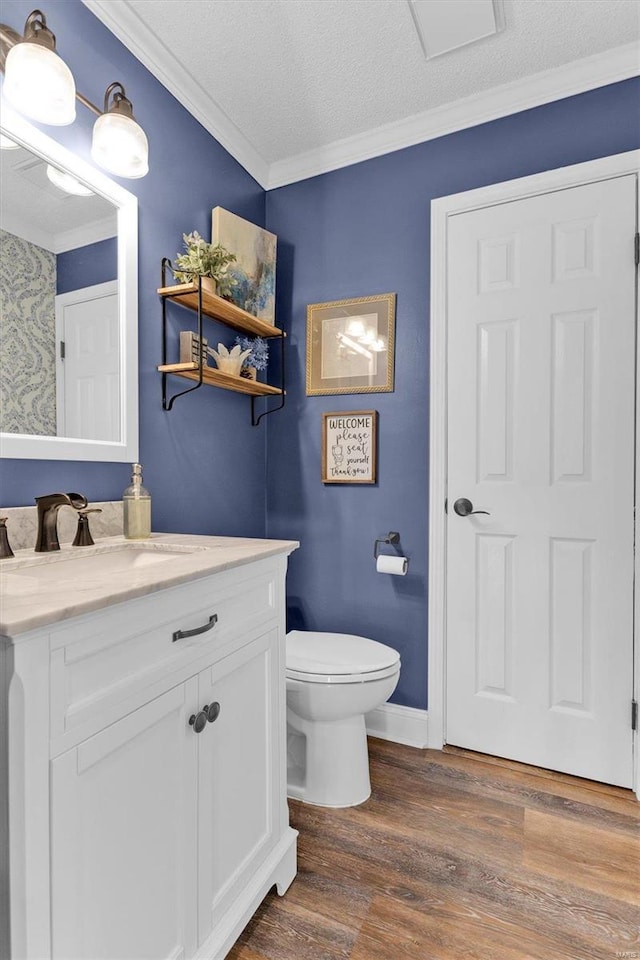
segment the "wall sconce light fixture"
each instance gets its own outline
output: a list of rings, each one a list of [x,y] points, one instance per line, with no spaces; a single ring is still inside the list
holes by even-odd
[[[24,36],[9,49],[6,57],[4,95],[13,107],[31,119],[51,125],[67,125],[75,120],[75,84],[71,71],[56,52],[55,36],[47,27],[45,18],[38,10],[34,10],[27,19],[24,30]]]
[[[96,163],[117,175],[124,177],[137,178],[145,176],[148,171],[148,143],[145,133],[134,119],[132,104],[126,96],[124,87],[118,81],[110,84],[105,93],[103,111],[94,124],[92,144],[92,157]]]
[[[148,173],[148,143],[146,135],[134,118],[132,105],[121,83],[111,83],[106,91],[103,111],[77,91],[71,71],[56,52],[55,36],[48,28],[44,14],[39,10],[33,10],[27,19],[22,37],[11,28],[0,23],[0,68],[4,73],[3,96],[13,108],[28,118],[47,125],[67,125],[75,120],[75,100],[79,101],[97,115],[93,133],[92,154],[94,161],[110,173],[127,178],[140,178]]]

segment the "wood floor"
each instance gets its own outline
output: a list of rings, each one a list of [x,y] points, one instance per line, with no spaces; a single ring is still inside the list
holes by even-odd
[[[292,825],[299,830],[299,874],[283,899],[271,892],[229,955],[228,960],[514,960],[607,960],[640,958],[640,805],[630,792],[459,751],[424,751],[372,739],[370,745],[373,794],[361,807],[333,811],[290,801]]]

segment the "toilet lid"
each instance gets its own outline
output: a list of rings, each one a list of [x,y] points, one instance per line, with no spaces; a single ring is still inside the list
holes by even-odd
[[[312,631],[290,631],[286,638],[286,666],[288,672],[293,671],[299,674],[344,675],[367,674],[386,670],[399,662],[399,653],[390,647],[371,639],[358,636],[333,633],[323,633]]]

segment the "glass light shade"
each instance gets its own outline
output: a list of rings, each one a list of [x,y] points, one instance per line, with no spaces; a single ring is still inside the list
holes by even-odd
[[[20,145],[4,134],[0,134],[0,150],[7,150],[18,149]]]
[[[9,50],[6,60],[3,94],[13,107],[28,118],[49,125],[66,125],[73,122],[76,114],[75,105],[76,87],[70,69],[55,52],[40,44],[32,42],[18,42]]]
[[[48,163],[46,170],[48,179],[58,188],[69,194],[77,196],[93,196],[93,191],[70,174],[57,168]]]
[[[143,178],[148,172],[148,140],[142,128],[132,118],[109,111],[98,117],[93,128],[92,153],[93,160],[107,171],[115,175],[128,178]]]

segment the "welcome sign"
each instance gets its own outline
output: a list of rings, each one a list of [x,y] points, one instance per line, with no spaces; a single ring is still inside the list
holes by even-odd
[[[323,414],[322,435],[322,483],[365,483],[372,484],[376,482],[376,443],[377,411],[336,412]]]

